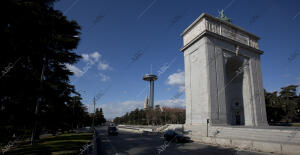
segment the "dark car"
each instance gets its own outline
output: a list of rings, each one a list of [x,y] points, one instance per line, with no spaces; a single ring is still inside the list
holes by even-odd
[[[190,142],[190,138],[177,133],[175,131],[171,130],[167,130],[164,135],[164,140],[168,141],[169,143],[169,141],[179,143],[183,143]]]
[[[114,126],[109,126],[108,129],[108,135],[116,135],[117,137],[118,133],[117,128]]]

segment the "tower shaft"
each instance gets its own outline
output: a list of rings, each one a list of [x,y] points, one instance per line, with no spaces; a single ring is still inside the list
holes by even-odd
[[[154,81],[151,80],[149,83],[150,83],[149,87],[150,85],[149,94],[149,107],[154,108]]]

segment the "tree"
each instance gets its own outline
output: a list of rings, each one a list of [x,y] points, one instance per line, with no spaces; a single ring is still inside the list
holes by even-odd
[[[295,118],[296,114],[297,102],[296,102],[298,97],[296,93],[298,85],[290,85],[289,86],[281,88],[280,94],[279,97],[281,101],[283,104],[286,118],[285,119],[286,123],[288,123],[292,121]]]
[[[99,108],[96,108],[95,117],[95,125],[101,125],[106,122],[106,119],[104,117],[102,108],[98,109]]]
[[[278,93],[276,91],[272,93],[266,92],[264,89],[265,99],[266,106],[267,118],[268,122],[271,123],[279,122],[284,116],[284,111],[283,111],[281,103],[277,95]]]
[[[102,108],[100,108],[100,117],[101,115],[100,119],[100,123],[101,125],[105,123],[106,121],[105,116],[104,118],[104,114]]]
[[[64,15],[59,11],[53,9],[53,4],[56,0],[43,0],[39,1],[35,0],[5,0],[0,7],[5,13],[2,17],[1,28],[2,48],[5,55],[0,57],[0,67],[1,71],[0,86],[0,103],[1,107],[0,116],[0,140],[7,141],[12,134],[29,134],[34,124],[35,120],[39,122],[37,131],[44,129],[56,130],[60,128],[70,128],[66,111],[68,108],[66,104],[71,101],[70,95],[75,92],[74,86],[69,83],[69,76],[73,74],[66,68],[65,64],[72,64],[78,61],[80,57],[71,51],[76,48],[79,41],[79,34],[80,26],[74,21],[68,21]],[[35,137],[39,138],[39,131]],[[37,108],[38,113],[34,114]]]
[[[71,98],[71,101],[67,103],[68,113],[67,117],[68,116],[66,120],[70,120],[68,121],[71,122],[72,126],[72,130],[73,129],[85,126],[90,125],[90,123],[85,123],[88,122],[90,121],[85,119],[90,119],[87,117],[90,117],[87,111],[86,105],[85,107],[81,101],[82,99],[80,95],[76,95]]]
[[[297,85],[288,85],[290,86],[283,87],[279,93],[275,92],[270,93],[265,91],[265,99],[267,115],[268,122],[271,124],[281,123],[284,122],[287,124],[291,122],[293,122],[300,121],[300,96],[296,94]]]

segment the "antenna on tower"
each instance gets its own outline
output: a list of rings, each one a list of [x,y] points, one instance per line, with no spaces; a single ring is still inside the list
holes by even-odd
[[[150,66],[150,74],[152,74],[152,63]]]

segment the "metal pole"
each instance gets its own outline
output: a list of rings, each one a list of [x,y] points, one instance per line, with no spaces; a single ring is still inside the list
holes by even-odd
[[[207,119],[207,138],[208,136],[208,129],[209,119]]]

